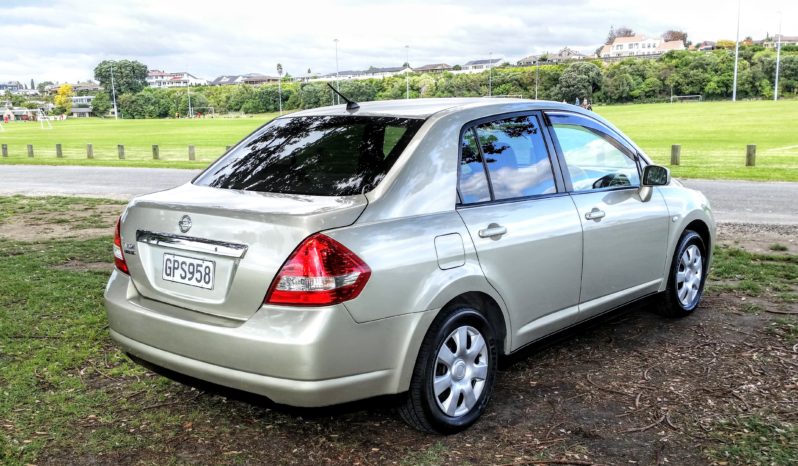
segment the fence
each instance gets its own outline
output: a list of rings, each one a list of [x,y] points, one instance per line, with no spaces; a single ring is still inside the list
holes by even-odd
[[[230,150],[231,146],[198,146],[193,144],[185,146],[163,145],[154,144],[148,147],[140,146],[127,146],[123,144],[97,146],[93,144],[88,144],[80,146],[66,146],[60,143],[53,146],[36,146],[29,144],[24,145],[20,144],[11,145],[4,143],[0,147],[1,158],[24,157],[36,159],[54,159],[133,160],[196,161],[211,161]]]

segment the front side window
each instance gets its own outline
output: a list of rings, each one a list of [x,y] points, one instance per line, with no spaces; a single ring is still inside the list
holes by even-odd
[[[537,118],[533,116],[519,116],[477,125],[476,130],[483,155],[487,166],[495,200],[500,200],[555,193],[556,189],[548,151]]]
[[[610,136],[591,128],[577,124],[569,124],[559,123],[554,120],[553,129],[563,154],[570,179],[574,191],[585,191],[609,188],[634,187],[639,186],[640,182],[637,163],[624,151],[620,147],[620,143],[614,142]]]
[[[383,179],[422,124],[423,120],[406,118],[351,116],[282,117],[261,128],[228,154],[212,165],[195,180],[194,184],[219,188],[262,192],[327,196],[343,196],[359,194],[372,190]]]

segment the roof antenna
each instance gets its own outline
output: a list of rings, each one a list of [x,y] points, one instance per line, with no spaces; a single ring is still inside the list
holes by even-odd
[[[349,99],[338,91],[331,83],[327,82],[327,84],[333,92],[334,92],[339,96],[345,101],[347,101],[346,110],[350,111],[354,111],[359,109],[360,107],[358,103],[353,101]]]

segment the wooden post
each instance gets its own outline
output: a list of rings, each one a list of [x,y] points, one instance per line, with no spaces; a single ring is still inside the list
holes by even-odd
[[[118,144],[118,157],[120,160],[124,160],[125,158],[125,152],[124,145],[122,144]]]
[[[28,157],[33,158],[34,156],[34,152],[33,145],[28,143],[27,148]]]
[[[748,146],[747,144],[746,157],[746,166],[755,166],[756,158],[756,145],[754,144],[749,144]]]
[[[152,145],[152,154],[153,160],[158,160],[159,158],[159,147],[157,144],[153,144],[155,145]]]
[[[680,159],[681,145],[677,144],[673,144],[671,148],[671,165],[680,165]]]
[[[6,144],[2,144],[2,157],[8,157],[8,145]]]
[[[188,156],[190,161],[194,161],[195,159],[195,146],[193,145],[189,145],[188,148]]]
[[[94,159],[93,146],[92,144],[87,144],[86,153],[87,151],[87,158],[90,159]]]
[[[59,158],[63,158],[62,147],[62,145],[60,144],[56,144],[56,157]]]

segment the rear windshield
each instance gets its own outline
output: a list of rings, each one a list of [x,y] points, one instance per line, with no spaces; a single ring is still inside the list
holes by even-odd
[[[195,180],[194,184],[220,188],[277,193],[331,196],[346,196],[370,191],[383,179],[424,121],[419,119],[354,116],[315,116],[281,118],[267,124],[210,167]]]

